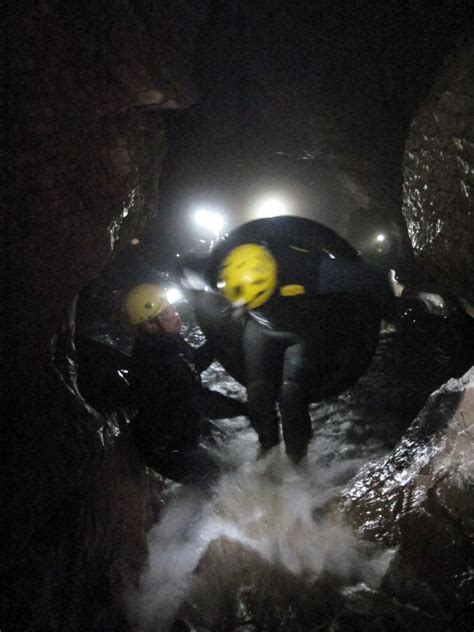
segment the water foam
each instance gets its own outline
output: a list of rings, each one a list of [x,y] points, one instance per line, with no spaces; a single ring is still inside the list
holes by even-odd
[[[194,571],[211,542],[222,537],[240,544],[256,553],[269,562],[286,568],[290,572],[314,582],[324,571],[348,583],[360,580],[373,588],[377,586],[387,567],[390,557],[388,553],[367,557],[354,533],[344,523],[340,515],[326,508],[330,500],[336,495],[350,468],[347,462],[319,468],[293,467],[279,447],[275,449],[264,459],[255,462],[256,442],[252,434],[243,432],[225,446],[223,459],[231,453],[236,457],[251,456],[250,460],[222,476],[211,495],[190,487],[182,487],[165,509],[159,523],[152,528],[148,537],[149,565],[142,577],[139,592],[131,597],[131,616],[144,632],[164,631],[169,629],[187,595]]]

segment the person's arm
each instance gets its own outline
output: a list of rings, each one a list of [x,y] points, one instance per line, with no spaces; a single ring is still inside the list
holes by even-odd
[[[337,294],[341,293],[358,294],[367,294],[382,297],[392,295],[387,273],[371,267],[361,262],[345,260],[340,258],[333,259],[329,258],[323,258],[320,263],[318,279],[319,294]]]
[[[197,348],[193,348],[194,354],[194,361],[196,370],[200,373],[209,367],[215,359],[215,355],[214,350],[211,344],[207,340],[204,344]]]
[[[129,368],[130,383],[135,404],[142,409],[154,408],[159,409],[165,406],[169,400],[171,393],[175,390],[176,358],[173,354],[162,353],[158,354],[157,349],[146,348],[139,344],[135,348],[130,361]]]
[[[209,284],[209,256],[201,253],[191,252],[179,257],[175,263],[175,271],[180,285],[185,292],[200,291],[205,291]]]
[[[195,407],[201,415],[214,419],[223,419],[241,416],[248,416],[248,407],[246,403],[209,389],[203,388],[200,394],[193,399]]]
[[[378,297],[391,294],[388,278],[388,274],[366,265],[360,260],[351,260],[347,258],[335,257],[322,250],[318,251],[308,252],[290,247],[278,257],[281,267],[279,294],[287,297],[302,295],[309,297],[332,294],[368,294]]]

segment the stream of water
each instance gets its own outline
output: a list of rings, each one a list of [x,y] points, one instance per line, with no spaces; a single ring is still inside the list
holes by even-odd
[[[264,459],[256,460],[257,438],[245,417],[218,422],[220,429],[208,444],[208,448],[220,462],[223,474],[213,490],[207,492],[171,483],[163,498],[160,519],[149,533],[149,566],[142,578],[140,591],[130,597],[132,617],[144,631],[223,629],[205,621],[215,621],[210,613],[225,609],[229,588],[223,591],[224,584],[245,586],[247,571],[253,578],[247,590],[257,591],[252,565],[262,564],[285,573],[286,581],[310,585],[325,575],[335,576],[343,587],[365,586],[369,590],[377,589],[392,555],[390,550],[369,550],[363,547],[349,527],[325,509],[365,464],[385,454],[396,445],[433,390],[451,377],[458,377],[470,366],[469,347],[472,338],[472,325],[461,319],[455,322],[438,319],[423,324],[385,329],[370,369],[351,389],[331,400],[311,405],[310,412],[313,424],[313,436],[307,458],[298,468],[290,464],[280,445]],[[206,386],[235,397],[245,397],[245,390],[214,363],[203,376]],[[212,554],[203,573],[198,572],[212,544],[225,542],[225,553],[214,554],[220,562],[218,572],[212,572]],[[261,628],[244,625],[245,612],[238,626],[230,623],[227,629],[252,630]],[[287,627],[282,623],[281,629],[305,629],[300,627]]]

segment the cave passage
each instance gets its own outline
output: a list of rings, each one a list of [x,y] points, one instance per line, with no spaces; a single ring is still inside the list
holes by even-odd
[[[376,620],[389,619],[392,606],[378,591],[394,552],[389,546],[367,546],[332,510],[339,496],[366,464],[384,458],[400,440],[434,387],[452,375],[460,375],[470,366],[471,358],[463,349],[465,341],[473,338],[472,324],[459,313],[451,320],[420,315],[414,321],[413,312],[404,315],[397,329],[385,326],[374,361],[365,375],[342,395],[310,406],[313,434],[307,461],[300,467],[292,466],[280,445],[263,459],[257,461],[257,437],[245,417],[219,421],[205,441],[208,451],[219,461],[222,474],[212,491],[167,482],[159,491],[161,498],[158,520],[148,533],[149,563],[141,578],[140,589],[129,594],[131,611],[145,631],[175,629],[172,625],[202,626],[207,629],[241,630],[245,624],[258,626],[258,622],[273,620],[274,629],[284,629],[284,621],[293,611],[295,630],[306,630],[306,618],[312,615],[307,602],[317,598],[314,587],[322,577],[348,595],[337,606],[340,612],[352,610],[351,591],[362,585],[381,597]],[[215,362],[204,374],[204,381],[210,388],[234,397],[245,397],[245,390]],[[191,336],[193,343],[202,342],[202,335],[197,328]]]
[[[1,245],[5,261],[5,417],[2,421],[2,510],[0,572],[0,632],[216,632],[342,632],[419,631],[472,632],[474,582],[472,476],[474,470],[469,407],[444,424],[470,386],[457,380],[472,365],[473,333],[473,89],[472,0],[350,3],[260,0],[105,1],[77,4],[45,0],[39,3],[7,2],[0,10],[2,62],[0,72],[2,182],[4,223]],[[211,423],[203,445],[219,462],[221,477],[210,491],[176,484],[145,465],[130,436],[130,421],[135,415],[127,372],[134,335],[123,321],[124,294],[137,283],[162,281],[175,291],[175,258],[190,250],[207,252],[217,239],[248,220],[284,214],[313,219],[337,231],[369,263],[385,270],[393,268],[405,286],[444,296],[445,308],[404,301],[394,323],[385,323],[373,363],[359,381],[341,395],[310,406],[313,434],[308,461],[298,470],[279,449],[256,461],[257,438],[245,417]],[[203,377],[210,388],[245,400],[245,390],[215,362]],[[183,334],[194,345],[204,340],[188,301],[174,294],[184,322]],[[364,474],[371,466],[372,488]]]
[[[374,359],[365,374],[343,394],[309,406],[313,433],[307,460],[299,467],[292,466],[280,445],[265,458],[257,460],[258,440],[246,417],[213,422],[202,444],[222,469],[218,482],[210,489],[175,483],[148,469],[155,506],[147,537],[148,554],[137,588],[128,587],[126,600],[130,619],[144,631],[166,630],[181,626],[240,630],[250,615],[259,620],[262,614],[251,598],[265,604],[277,627],[294,610],[295,630],[305,630],[308,602],[315,598],[314,587],[323,579],[349,593],[361,585],[381,596],[380,620],[390,616],[392,605],[380,587],[395,550],[388,546],[369,546],[332,511],[342,495],[366,465],[381,459],[398,444],[434,389],[453,376],[460,377],[472,364],[471,350],[474,339],[473,321],[453,303],[449,314],[432,314],[419,301],[403,300],[394,323],[385,323]],[[87,287],[79,300],[76,339],[81,342],[79,361],[79,387],[89,403],[103,412],[128,403],[126,364],[133,340],[121,321],[109,320],[110,314],[116,314],[121,290],[148,273],[151,281],[163,275],[139,260],[135,271],[129,263],[136,254],[134,249],[114,262],[117,270],[104,272],[104,278]],[[245,389],[216,362],[203,375],[204,385],[225,395],[245,400]],[[185,321],[183,333],[192,345],[200,346],[205,340],[187,302],[177,302]],[[352,610],[354,605],[349,597],[331,608]],[[112,290],[110,285],[120,279],[120,284]],[[120,432],[127,438],[126,423]],[[274,580],[274,593],[267,594]],[[104,287],[110,299],[104,301]]]

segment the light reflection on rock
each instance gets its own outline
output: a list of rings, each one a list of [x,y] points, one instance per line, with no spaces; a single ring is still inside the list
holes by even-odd
[[[472,306],[474,299],[473,273],[474,227],[472,211],[474,207],[474,134],[471,122],[474,115],[474,44],[471,40],[447,61],[427,100],[415,115],[407,142],[404,166],[404,201],[403,210],[413,247],[431,273],[451,291]]]

